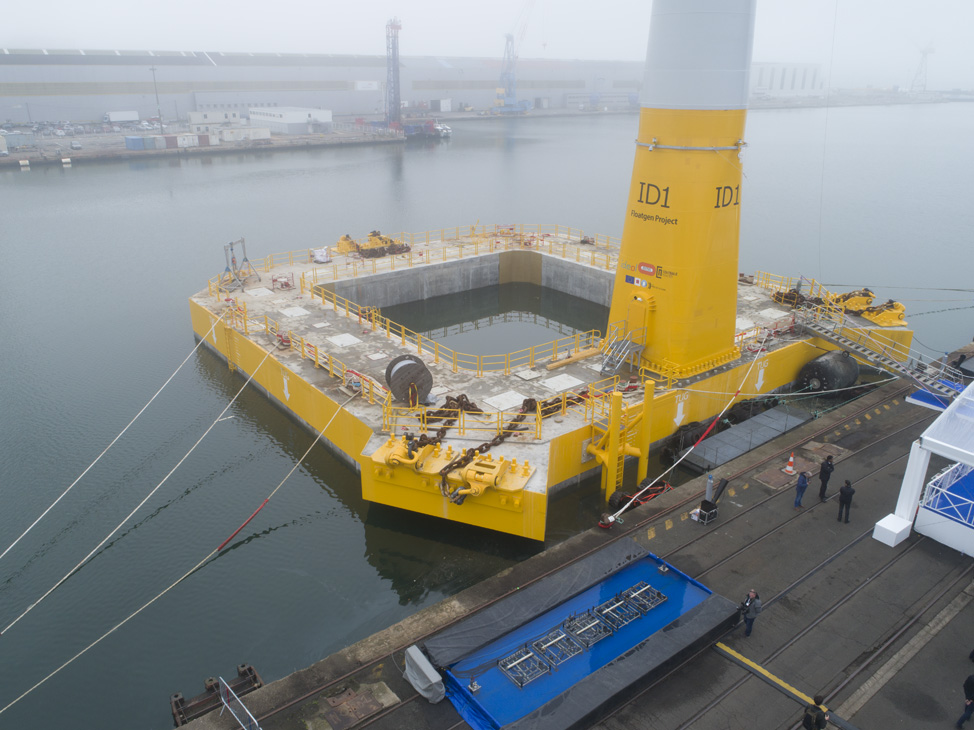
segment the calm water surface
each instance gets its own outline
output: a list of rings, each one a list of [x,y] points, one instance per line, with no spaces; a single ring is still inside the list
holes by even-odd
[[[428,147],[362,147],[0,172],[0,249],[4,270],[0,348],[0,533],[4,550],[96,457],[194,348],[186,298],[224,267],[222,243],[245,236],[250,257],[334,243],[342,233],[417,231],[477,223],[555,223],[620,236],[637,132],[635,115],[480,121],[454,125],[453,141]],[[112,730],[170,727],[169,694],[197,695],[206,676],[232,675],[238,663],[252,663],[271,682],[537,552],[541,545],[367,504],[359,496],[358,478],[318,447],[230,548],[1,715],[0,728],[94,726]],[[12,622],[102,540],[161,481],[164,485],[92,560],[4,634],[0,656],[0,708],[7,705],[174,582],[234,531],[284,478],[311,438],[256,392],[244,391],[227,415],[167,479],[242,384],[205,351],[193,357],[130,430],[42,522],[0,561],[0,629]],[[906,302],[918,339],[934,355],[966,342],[972,336],[969,245],[974,219],[965,182],[974,153],[974,104],[751,112],[748,122],[740,269],[815,277],[840,289],[871,286],[880,298]],[[599,509],[591,484],[556,499],[549,522],[549,544],[593,524]],[[500,311],[509,303],[548,320],[550,294],[494,294]],[[595,314],[578,305],[566,325],[588,329]],[[427,327],[448,330],[452,323],[427,319]],[[492,316],[478,309],[466,322]]]

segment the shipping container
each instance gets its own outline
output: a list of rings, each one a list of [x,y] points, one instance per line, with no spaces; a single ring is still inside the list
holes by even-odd
[[[197,135],[189,134],[181,134],[177,136],[177,147],[182,148],[194,147],[198,146],[198,139]]]
[[[164,136],[166,148],[177,148],[178,144],[177,141],[177,137],[174,135],[168,135]]]
[[[33,133],[15,132],[8,132],[5,136],[8,149],[30,146],[35,143],[35,138]]]
[[[197,134],[198,141],[198,145],[202,147],[210,146],[209,138],[209,134]]]
[[[133,150],[144,150],[144,139],[140,136],[126,136],[125,141],[126,149]]]
[[[452,111],[452,99],[435,99],[430,101],[430,110],[438,112],[448,112]]]

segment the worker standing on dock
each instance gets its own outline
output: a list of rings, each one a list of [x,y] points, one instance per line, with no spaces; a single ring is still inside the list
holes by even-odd
[[[833,471],[834,471],[833,456],[829,454],[822,463],[820,468],[819,477],[821,484],[819,496],[820,496],[820,501],[826,501],[827,485]]]
[[[843,520],[843,510],[845,514],[845,523],[849,523],[849,514],[853,497],[855,490],[852,486],[850,480],[846,480],[839,491],[839,505],[838,522]]]
[[[811,473],[803,471],[799,474],[796,486],[796,496],[794,504],[794,509],[797,510],[802,509],[802,499],[808,485],[808,478]]]
[[[819,706],[825,701],[823,695],[816,695],[813,699],[813,703],[806,706],[803,717],[802,726],[805,730],[824,730],[828,724],[829,715]]]
[[[963,687],[965,696],[965,710],[961,717],[956,721],[956,728],[962,728],[964,722],[970,719],[974,711],[974,673],[965,680]]]
[[[740,605],[740,613],[745,625],[745,637],[750,636],[753,628],[753,624],[755,619],[762,609],[762,602],[756,590],[752,588]]]

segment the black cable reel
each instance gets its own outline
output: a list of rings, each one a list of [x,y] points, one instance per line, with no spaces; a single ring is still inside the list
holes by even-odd
[[[385,372],[385,380],[396,401],[405,402],[412,406],[416,406],[427,402],[433,383],[432,375],[424,363],[417,355],[405,354],[397,357],[390,361]]]

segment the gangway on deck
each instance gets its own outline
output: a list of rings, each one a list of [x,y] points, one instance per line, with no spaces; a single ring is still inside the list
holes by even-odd
[[[874,336],[872,329],[860,328],[850,322],[840,313],[820,307],[805,307],[797,311],[796,326],[829,341],[874,366],[901,377],[934,394],[952,400],[963,390],[963,375],[958,371],[945,365],[932,369],[921,364],[919,358],[913,358],[910,350],[891,340],[885,342]]]

